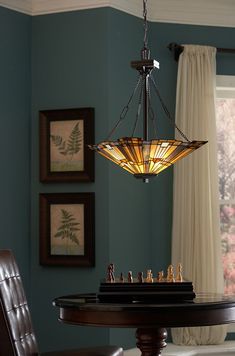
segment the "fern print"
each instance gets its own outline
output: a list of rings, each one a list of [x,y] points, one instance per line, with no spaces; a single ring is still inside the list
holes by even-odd
[[[73,215],[71,213],[64,209],[61,209],[61,224],[58,228],[56,233],[54,236],[54,237],[64,239],[68,239],[75,243],[75,244],[79,245],[79,240],[78,240],[76,232],[80,230],[80,228],[78,227],[80,224],[81,223],[77,222]]]
[[[64,142],[66,141],[63,141],[62,137],[58,135],[51,135],[51,138],[53,143],[58,149],[61,154],[65,154],[64,152],[66,143]]]
[[[81,132],[79,128],[79,123],[77,122],[73,128],[71,132],[67,141],[65,140],[60,136],[55,135],[51,135],[51,139],[53,144],[55,145],[59,152],[61,154],[68,157],[71,161],[73,157],[73,156],[81,150],[82,142],[82,136]]]
[[[74,127],[69,137],[67,145],[67,153],[72,156],[80,151],[81,147],[82,137],[81,138],[81,133],[79,127],[79,123],[77,123]]]

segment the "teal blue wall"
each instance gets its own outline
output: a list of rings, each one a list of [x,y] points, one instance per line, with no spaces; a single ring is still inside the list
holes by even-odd
[[[1,134],[0,143],[1,160],[0,193],[1,200],[0,209],[1,223],[0,248],[8,248],[12,249],[20,263],[21,271],[25,281],[26,288],[28,288],[29,276],[29,253],[30,197],[29,193],[30,179],[30,101],[31,84],[30,73],[31,17],[0,7],[0,130]]]
[[[52,299],[59,295],[98,290],[99,279],[106,274],[106,266],[109,262],[109,227],[108,222],[109,214],[108,177],[107,163],[102,160],[96,160],[95,173],[95,183],[49,184],[39,184],[38,149],[38,111],[44,109],[95,107],[95,130],[96,140],[100,140],[102,136],[108,129],[107,101],[108,93],[108,74],[107,70],[108,60],[106,56],[108,35],[107,26],[107,9],[96,10],[65,13],[33,17],[32,38],[32,138],[32,158],[31,162],[32,174],[32,188],[31,192],[32,202],[31,237],[32,241],[31,254],[34,258],[31,263],[32,277],[31,282],[34,320],[37,320],[36,329],[42,350],[66,347],[84,346],[90,343],[96,345],[109,342],[109,334],[107,329],[91,328],[77,328],[60,324],[57,320],[58,311],[53,308],[51,304]],[[39,252],[38,199],[39,193],[54,192],[95,192],[96,203],[95,207],[96,245],[96,268],[78,268],[44,267],[39,265]],[[42,314],[41,310],[47,312]]]
[[[98,9],[30,17],[0,7],[0,74],[0,104],[1,124],[8,135],[2,135],[2,159],[4,166],[1,176],[2,220],[4,234],[1,235],[1,247],[10,247],[16,253],[24,278],[32,307],[32,313],[36,331],[42,350],[109,343],[117,343],[126,346],[134,345],[134,330],[126,330],[72,327],[57,322],[57,310],[52,307],[51,300],[58,295],[81,292],[96,291],[100,280],[106,273],[106,267],[109,262],[115,262],[117,274],[131,270],[135,273],[151,267],[155,273],[170,262],[172,203],[172,169],[164,172],[148,184],[144,184],[100,157],[96,157],[95,168],[95,183],[49,184],[39,184],[38,110],[80,107],[95,107],[95,130],[96,142],[104,139],[116,121],[134,86],[136,74],[129,66],[130,60],[139,58],[139,52],[142,45],[142,20],[109,8]],[[96,266],[92,268],[43,267],[39,265],[39,206],[38,198],[40,193],[55,192],[90,192],[95,192],[96,202]],[[161,92],[170,111],[174,113],[175,92],[177,65],[167,47],[169,42],[209,44],[221,47],[232,47],[235,29],[151,23],[149,36],[153,56],[160,61],[161,68],[155,76]],[[217,55],[218,74],[235,74],[234,57],[230,55]],[[163,115],[158,104],[157,113],[160,136],[173,135],[173,129],[166,120],[160,119]],[[127,119],[127,125],[117,131],[117,136],[126,135],[125,127],[130,128],[133,111]],[[9,146],[9,135],[18,146]],[[8,159],[14,155],[14,164]]]

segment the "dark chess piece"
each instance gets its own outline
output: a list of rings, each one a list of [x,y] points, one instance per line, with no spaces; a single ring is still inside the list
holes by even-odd
[[[132,271],[129,271],[128,274],[128,283],[133,283]]]
[[[144,281],[143,272],[138,272],[138,276],[137,279],[138,277],[138,282],[141,283],[145,282]]]
[[[113,283],[115,282],[114,269],[114,264],[112,263],[110,263],[107,270],[107,281]]]
[[[121,279],[119,279],[121,283],[124,283],[124,277],[122,272],[121,271],[120,278]]]

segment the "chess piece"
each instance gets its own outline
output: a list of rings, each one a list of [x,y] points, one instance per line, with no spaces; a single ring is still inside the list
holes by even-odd
[[[176,282],[183,282],[182,271],[182,264],[180,263],[178,263],[177,268]]]
[[[138,277],[138,282],[141,283],[145,282],[144,281],[143,272],[138,272],[138,276],[137,279]]]
[[[149,270],[147,270],[147,274],[146,281],[148,283],[153,283],[153,277],[151,269]]]
[[[107,274],[107,281],[111,283],[114,283],[115,282],[114,269],[114,265],[115,264],[111,263],[108,265]]]
[[[174,274],[173,269],[173,265],[169,265],[167,271],[167,282],[175,282]]]
[[[122,272],[121,272],[119,281],[122,283],[124,283],[124,277]]]
[[[163,282],[164,280],[164,274],[163,270],[161,271],[159,271],[158,274],[157,281],[159,282]]]
[[[133,280],[132,271],[129,271],[128,274],[128,283],[133,283]]]

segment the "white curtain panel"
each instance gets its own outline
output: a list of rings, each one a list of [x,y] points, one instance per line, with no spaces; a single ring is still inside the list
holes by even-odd
[[[179,59],[177,85],[176,108],[176,123],[188,137],[191,140],[208,140],[208,143],[178,163],[174,167],[174,188],[172,242],[172,262],[175,266],[181,261],[185,279],[192,281],[196,292],[223,292],[223,279],[220,242],[218,179],[216,133],[215,104],[216,56],[216,48],[206,46],[190,45],[185,45],[184,50]],[[172,329],[173,342],[180,345],[217,344],[224,342],[226,334],[226,325],[207,327],[193,327]],[[180,139],[179,133],[175,136]]]

